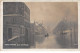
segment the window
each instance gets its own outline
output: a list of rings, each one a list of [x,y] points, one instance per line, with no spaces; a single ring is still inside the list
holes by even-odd
[[[16,21],[15,17],[14,19],[13,17],[13,23],[17,22]]]
[[[8,39],[12,38],[12,28],[8,28]]]
[[[24,29],[25,28],[21,27],[21,34],[24,34]]]

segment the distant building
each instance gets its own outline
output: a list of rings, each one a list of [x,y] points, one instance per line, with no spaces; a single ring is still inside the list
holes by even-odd
[[[29,8],[24,4],[26,3],[18,2],[4,2],[3,5],[3,40],[4,48],[22,48],[20,47],[24,48],[25,47],[26,48],[30,46],[30,12]],[[18,46],[20,45],[16,46],[6,45],[7,44],[28,44],[24,46],[25,45],[22,46]]]
[[[76,21],[75,23],[74,21],[62,20],[55,28],[53,31],[54,35],[55,33],[56,35],[57,38],[56,38],[59,44],[64,48],[78,48],[78,22]]]
[[[46,29],[45,28],[42,23],[37,23],[36,21],[34,27],[35,31],[34,29],[35,33],[35,35],[46,35],[47,33]]]
[[[31,34],[30,32],[31,37],[30,42],[31,48],[35,48],[36,46],[36,42],[39,42],[37,43],[42,42],[43,42],[44,38],[45,40],[45,35],[47,35],[46,29],[41,25],[43,24],[39,24],[35,22],[33,23],[31,23],[30,26],[30,30]]]
[[[45,36],[47,33],[46,29],[45,28],[42,23],[40,23],[34,22],[34,38],[35,40],[33,41],[40,43],[42,43],[44,41],[45,37]]]

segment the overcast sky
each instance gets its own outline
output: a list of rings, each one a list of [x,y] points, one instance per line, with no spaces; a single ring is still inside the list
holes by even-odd
[[[25,4],[29,7],[30,11],[30,18],[31,22],[35,22],[34,21],[41,23],[43,22],[43,23],[46,27],[53,28],[57,25],[58,22],[60,22],[60,20],[64,19],[66,16],[69,21],[70,19],[75,21],[76,19],[77,21],[78,15],[77,8],[78,10],[77,5],[77,3],[71,2],[65,2],[67,3],[63,2],[29,2]]]

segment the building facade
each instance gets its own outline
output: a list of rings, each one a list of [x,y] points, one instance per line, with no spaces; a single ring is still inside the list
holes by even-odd
[[[53,31],[54,35],[55,33],[57,38],[58,43],[63,47],[61,48],[78,48],[78,22],[76,21],[77,22],[65,20],[61,20],[59,24],[57,25]]]
[[[6,48],[29,48],[30,46],[30,41],[29,43],[30,39],[30,12],[29,8],[24,4],[26,3],[18,2],[4,2],[3,5],[3,47]]]
[[[31,23],[30,26],[30,30],[31,34],[30,32],[31,37],[30,42],[31,48],[35,48],[35,30],[34,32],[35,28],[34,30],[35,23]]]

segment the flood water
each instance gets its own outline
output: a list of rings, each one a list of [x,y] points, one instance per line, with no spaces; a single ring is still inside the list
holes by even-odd
[[[56,35],[55,35],[51,33],[50,33],[48,37],[46,37],[44,41],[41,43],[36,42],[36,48],[49,48],[47,49],[52,48],[61,48],[61,46],[57,43],[56,39]]]

